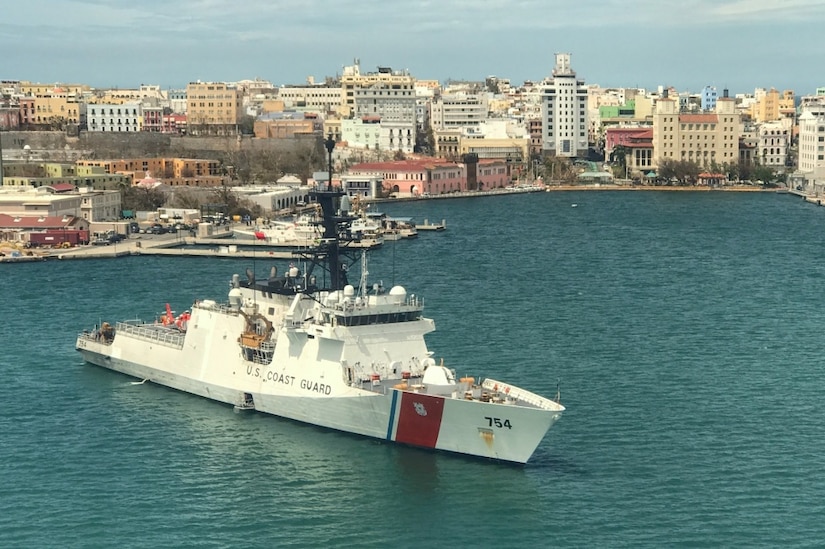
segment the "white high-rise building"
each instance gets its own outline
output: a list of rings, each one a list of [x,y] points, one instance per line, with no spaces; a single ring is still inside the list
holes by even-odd
[[[787,151],[792,130],[789,124],[783,121],[776,122],[767,122],[759,125],[758,130],[758,144],[756,153],[760,165],[764,166],[784,168],[786,164]]]
[[[825,178],[825,105],[811,105],[803,108],[803,112],[799,118],[799,140],[798,167],[799,171],[811,175],[816,179]]]
[[[541,95],[542,135],[542,153],[566,157],[586,157],[588,150],[588,126],[587,103],[588,92],[583,81],[576,78],[576,73],[570,68],[570,53],[556,53],[555,58],[555,67],[552,72],[552,78],[543,83]]]

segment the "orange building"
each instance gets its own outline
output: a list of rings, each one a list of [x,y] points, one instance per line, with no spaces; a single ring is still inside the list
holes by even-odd
[[[83,160],[77,161],[77,166],[94,166],[103,168],[106,174],[127,174],[131,176],[133,186],[148,174],[169,186],[185,186],[208,187],[219,186],[226,182],[226,178],[222,175],[222,168],[220,162],[215,160],[168,158],[143,158],[139,159],[111,160]]]

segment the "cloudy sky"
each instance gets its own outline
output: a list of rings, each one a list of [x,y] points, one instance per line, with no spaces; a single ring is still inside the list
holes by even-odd
[[[821,39],[825,10],[824,0],[456,0],[115,0],[4,0],[0,9],[0,79],[87,83],[96,87],[135,87],[142,83],[181,88],[190,80],[229,81],[258,77],[279,84],[296,84],[341,73],[341,68],[359,57],[363,71],[374,71],[378,65],[408,70],[419,79],[481,80],[490,74],[511,79],[514,84],[549,76],[556,52],[569,52],[578,78],[601,86],[674,87],[681,91],[698,91],[707,84],[732,93],[752,92],[755,87],[792,89],[799,95],[812,94],[817,86],[825,86],[825,40]]]

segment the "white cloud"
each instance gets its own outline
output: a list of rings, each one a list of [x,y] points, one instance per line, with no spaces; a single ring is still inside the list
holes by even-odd
[[[731,2],[720,2],[713,5],[712,11],[714,15],[722,19],[740,21],[772,21],[779,23],[790,21],[804,21],[825,13],[825,4],[820,0],[738,0]]]
[[[558,0],[414,0],[401,4],[384,0],[337,1],[331,0],[196,0],[142,0],[30,0],[4,6],[3,23],[20,27],[41,29],[75,27],[82,29],[92,26],[99,32],[109,28],[113,34],[120,31],[189,32],[208,32],[248,40],[251,35],[260,40],[281,31],[313,32],[329,28],[342,35],[363,34],[366,40],[370,34],[388,35],[399,31],[429,33],[440,31],[523,32],[577,28],[599,28],[654,25],[669,27],[774,21],[800,21],[825,14],[825,3],[820,0],[683,0],[679,2],[666,2],[659,0],[602,0],[573,2]],[[46,40],[48,33],[44,32],[41,39]]]
[[[277,82],[299,81],[307,74],[330,75],[357,56],[365,60],[364,67],[380,64],[409,68],[419,77],[469,77],[493,73],[516,78],[542,78],[552,69],[552,51],[572,52],[575,71],[591,82],[608,78],[615,84],[626,78],[639,82],[639,71],[651,75],[670,70],[673,75],[661,75],[669,82],[713,79],[730,73],[732,61],[736,63],[736,74],[764,75],[765,59],[780,55],[773,41],[769,50],[755,37],[770,33],[798,37],[786,45],[780,56],[789,62],[774,65],[774,70],[785,70],[785,80],[814,79],[809,69],[794,68],[793,59],[805,59],[805,68],[825,53],[825,46],[809,31],[825,24],[824,0],[577,0],[409,0],[403,3],[374,0],[29,0],[4,4],[0,18],[0,50],[17,53],[3,68],[5,78],[50,78],[53,73],[69,74],[61,78],[106,77],[120,66],[130,78],[139,73],[144,78],[238,78],[251,71]],[[739,49],[747,42],[750,55],[719,55]],[[630,58],[645,61],[631,64],[614,61]],[[104,76],[93,67],[107,67]],[[673,59],[682,59],[676,71]]]

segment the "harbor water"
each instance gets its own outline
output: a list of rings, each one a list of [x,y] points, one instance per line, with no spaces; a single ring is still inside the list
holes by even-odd
[[[825,537],[825,431],[821,400],[825,367],[825,210],[792,196],[766,193],[559,192],[379,205],[391,216],[448,221],[446,232],[422,232],[416,240],[389,242],[369,256],[370,281],[402,286],[424,299],[426,315],[435,319],[437,330],[427,338],[432,351],[460,376],[495,377],[551,397],[559,393],[567,410],[526,466],[520,467],[407,448],[244,411],[84,364],[73,347],[77,333],[106,321],[160,315],[168,304],[179,313],[203,297],[225,300],[230,276],[251,267],[264,276],[270,260],[152,257],[0,265],[3,318],[0,432],[0,547],[468,547],[732,547],[821,546]]]

